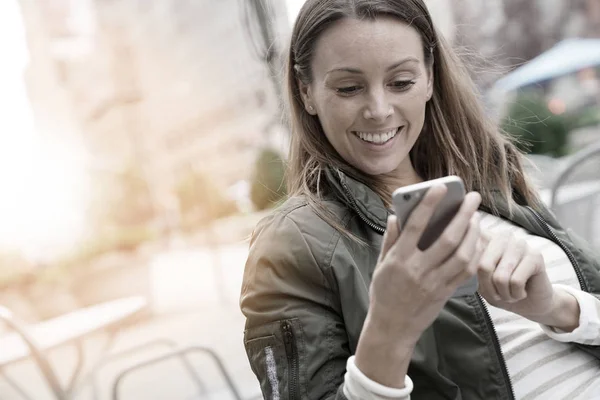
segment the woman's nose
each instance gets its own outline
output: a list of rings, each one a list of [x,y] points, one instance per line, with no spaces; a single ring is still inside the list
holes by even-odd
[[[393,114],[393,107],[387,99],[384,93],[380,93],[370,96],[369,102],[366,106],[364,110],[364,118],[367,119],[377,121],[384,121]]]

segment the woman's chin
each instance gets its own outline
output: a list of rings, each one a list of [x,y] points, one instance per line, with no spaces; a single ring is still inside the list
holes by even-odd
[[[396,170],[399,166],[397,162],[395,163],[379,163],[375,164],[369,163],[359,163],[358,167],[362,172],[368,175],[373,176],[387,175],[391,173]]]

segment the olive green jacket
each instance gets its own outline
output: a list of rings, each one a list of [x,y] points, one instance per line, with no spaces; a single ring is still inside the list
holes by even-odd
[[[247,319],[244,342],[250,364],[260,383],[265,399],[345,399],[342,389],[347,358],[355,353],[369,304],[369,287],[378,256],[388,212],[380,198],[366,186],[351,179],[339,171],[328,171],[327,178],[336,198],[326,202],[327,207],[342,225],[369,245],[362,245],[342,235],[317,215],[302,197],[292,198],[259,223],[253,235],[241,292],[241,309]],[[513,391],[494,328],[486,308],[479,294],[449,301],[436,320],[422,335],[416,346],[408,372],[415,385],[411,398],[433,400],[514,399]],[[600,295],[600,262],[586,244],[561,228],[549,211],[517,206],[509,216],[506,204],[498,204],[500,215],[534,234],[548,238],[561,246],[571,260],[583,290]],[[586,351],[600,359],[600,347],[577,345]]]

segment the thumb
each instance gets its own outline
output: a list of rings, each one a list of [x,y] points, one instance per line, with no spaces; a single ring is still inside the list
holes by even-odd
[[[378,262],[382,261],[392,246],[396,241],[399,235],[399,230],[397,221],[397,217],[394,215],[390,215],[387,220],[386,229],[383,239],[382,246]]]

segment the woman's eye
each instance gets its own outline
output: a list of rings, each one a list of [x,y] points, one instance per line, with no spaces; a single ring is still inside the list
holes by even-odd
[[[416,82],[412,80],[398,80],[400,81],[395,81],[391,83],[391,85],[394,89],[398,89],[403,90],[407,89],[414,85]]]
[[[336,89],[338,93],[345,94],[352,94],[360,90],[360,87],[358,86],[347,86],[345,87],[341,87]]]

